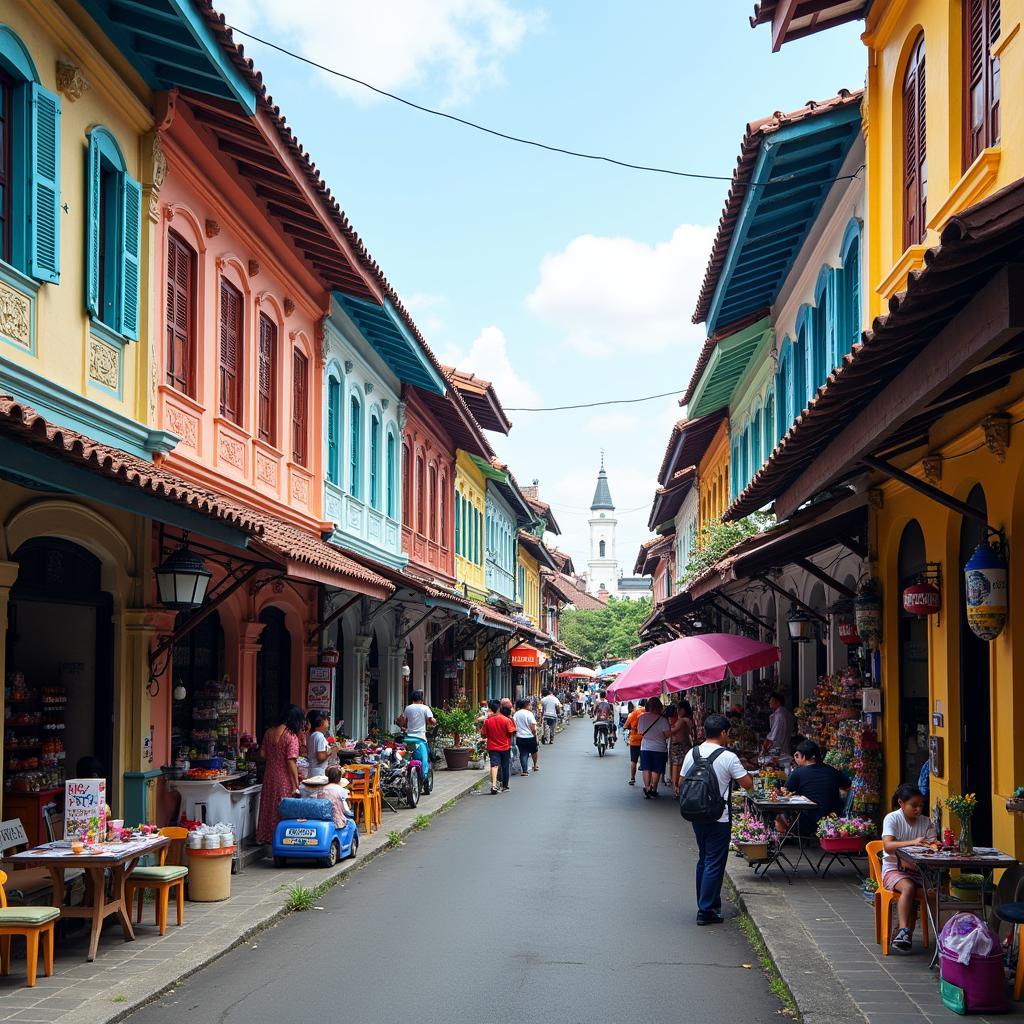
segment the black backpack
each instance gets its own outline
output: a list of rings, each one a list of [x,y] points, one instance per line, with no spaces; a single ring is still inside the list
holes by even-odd
[[[722,795],[718,777],[712,765],[725,748],[720,746],[706,758],[702,756],[698,745],[692,749],[692,765],[680,784],[679,806],[682,817],[693,823],[717,823],[728,805]]]

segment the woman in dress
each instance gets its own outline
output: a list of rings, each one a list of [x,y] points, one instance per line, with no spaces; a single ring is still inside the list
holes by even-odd
[[[695,733],[692,707],[688,701],[684,699],[677,705],[677,714],[672,723],[672,729],[670,735],[670,776],[672,788],[675,795],[679,795],[682,766],[686,755],[695,744]]]
[[[260,801],[259,819],[256,837],[259,843],[271,844],[279,817],[279,804],[282,799],[297,794],[299,779],[297,760],[299,755],[299,738],[305,727],[305,718],[301,709],[295,705],[289,705],[280,723],[266,730],[260,749],[265,765],[265,771]]]

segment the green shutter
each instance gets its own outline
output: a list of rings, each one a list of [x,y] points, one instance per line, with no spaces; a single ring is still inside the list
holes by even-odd
[[[121,184],[122,235],[120,251],[120,281],[121,289],[117,329],[123,336],[136,341],[139,335],[139,307],[142,191],[138,181],[124,173]]]
[[[59,121],[61,110],[60,99],[37,83],[31,83],[31,122],[30,137],[31,155],[29,272],[35,279],[54,283],[59,282],[60,153]]]
[[[100,213],[101,209],[100,194],[102,180],[101,171],[101,151],[95,134],[90,134],[89,141],[87,169],[86,264],[86,303],[88,312],[95,317],[99,317],[100,305]]]

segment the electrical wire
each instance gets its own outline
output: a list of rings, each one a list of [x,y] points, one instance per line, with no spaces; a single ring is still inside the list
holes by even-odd
[[[668,392],[635,398],[610,400],[550,407],[505,407],[505,412],[548,412],[584,409],[614,405],[633,404],[645,402],[661,398],[673,396],[681,393],[681,388]]]
[[[732,175],[718,175],[673,169],[627,161],[605,155],[574,150],[510,134],[446,112],[420,104],[358,78],[322,64],[298,53],[233,25],[227,25],[231,31],[326,73],[360,86],[418,111],[448,120],[506,141],[574,158],[606,163],[627,169],[697,180],[730,182],[739,187],[757,187],[783,183],[795,179],[796,173],[777,177],[768,182],[735,182]],[[862,167],[852,174],[835,177],[831,182],[856,179],[859,175]]]

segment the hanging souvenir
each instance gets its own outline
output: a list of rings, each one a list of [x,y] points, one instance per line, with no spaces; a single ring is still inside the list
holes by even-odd
[[[903,608],[909,614],[917,616],[928,616],[938,613],[941,609],[941,591],[933,584],[924,580],[920,580],[905,588],[902,597]]]
[[[873,651],[878,649],[882,636],[882,603],[877,579],[868,577],[858,589],[858,595],[854,602],[856,630],[861,640],[868,649]]]
[[[964,569],[965,577],[966,610],[968,625],[979,638],[990,641],[998,637],[1004,628],[1008,612],[1008,594],[1007,563],[998,544],[983,543],[977,547]]]

